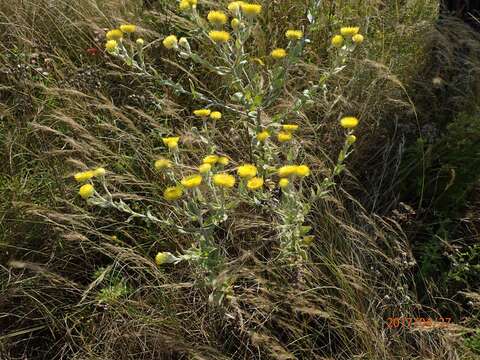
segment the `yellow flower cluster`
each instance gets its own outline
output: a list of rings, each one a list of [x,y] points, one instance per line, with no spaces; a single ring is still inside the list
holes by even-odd
[[[124,33],[132,33],[136,31],[136,25],[130,24],[125,24],[120,26],[120,30]]]
[[[90,170],[82,172],[77,173],[73,176],[77,182],[84,182],[94,177],[99,176],[104,176],[106,172],[106,170],[105,169],[100,167],[101,168],[97,168],[94,170]]]
[[[222,25],[226,24],[228,19],[227,15],[224,12],[220,11],[210,11],[207,16],[208,21],[213,24],[216,25]]]
[[[257,169],[255,165],[250,164],[246,164],[239,167],[238,166],[237,172],[238,176],[242,178],[251,178],[255,177],[257,173]]]
[[[272,50],[270,54],[274,59],[281,59],[287,56],[287,53],[285,49],[281,48],[277,48],[273,50]]]
[[[171,150],[174,150],[178,148],[178,143],[180,139],[180,137],[164,137],[166,138],[162,138],[163,143]]]
[[[201,118],[205,118],[209,117],[214,120],[218,120],[222,118],[222,113],[218,111],[212,111],[208,109],[199,109],[193,111],[194,115]]]
[[[170,160],[161,158],[155,161],[154,166],[156,170],[162,170],[168,168],[170,168],[172,165]]]
[[[293,176],[305,177],[310,175],[310,168],[306,165],[286,165],[279,168],[277,173],[280,178],[287,178]]]
[[[218,173],[220,174],[215,174],[213,177],[213,182],[216,186],[226,188],[232,188],[235,184],[236,181],[234,176],[231,175],[226,173]]]
[[[290,40],[298,40],[302,38],[303,36],[303,32],[299,30],[287,30],[285,34],[286,38]]]
[[[197,2],[197,0],[181,0],[179,4],[179,7],[181,11],[185,11],[191,9],[192,7],[192,9],[196,8]]]
[[[178,44],[178,40],[176,36],[174,35],[168,35],[170,36],[165,37],[162,43],[163,43],[163,46],[168,49],[177,48]]]
[[[230,35],[228,32],[224,31],[213,30],[208,33],[208,34],[211,40],[217,43],[222,43],[226,42],[230,39]]]
[[[250,17],[254,17],[260,14],[262,10],[262,6],[258,4],[253,4],[241,2],[240,5],[242,11],[246,16]]]
[[[342,27],[340,30],[340,34],[333,36],[331,40],[331,43],[334,47],[341,48],[345,40],[344,36],[345,37],[349,38],[350,36],[354,44],[361,44],[364,40],[364,36],[360,34],[359,33],[360,27]]]
[[[340,121],[341,126],[346,129],[352,129],[356,127],[358,125],[359,121],[356,117],[352,117],[350,116],[348,117],[343,117]]]

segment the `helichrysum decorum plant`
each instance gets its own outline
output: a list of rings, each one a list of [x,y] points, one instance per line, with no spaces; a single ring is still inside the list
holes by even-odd
[[[326,78],[342,70],[348,63],[348,56],[365,40],[358,27],[344,27],[330,41],[337,60],[322,78],[301,93],[293,106],[282,113],[271,113],[271,108],[282,94],[291,69],[300,61],[304,48],[308,43],[308,29],[288,29],[278,43],[286,43],[285,47],[271,46],[267,57],[262,59],[251,50],[252,32],[263,10],[260,4],[237,1],[229,3],[226,9],[211,9],[204,17],[197,11],[197,0],[180,0],[179,13],[194,22],[198,29],[190,39],[167,33],[160,41],[166,50],[198,65],[201,71],[209,71],[224,77],[230,99],[223,103],[198,90],[186,89],[144,61],[143,51],[145,42],[142,38],[133,39],[136,25],[126,24],[107,32],[105,48],[107,52],[123,61],[142,75],[158,78],[163,85],[172,87],[177,94],[189,94],[197,100],[199,106],[189,111],[191,119],[202,122],[197,134],[203,146],[204,156],[200,163],[192,164],[187,153],[178,151],[182,143],[182,135],[163,137],[164,155],[153,161],[152,167],[161,174],[164,184],[163,197],[171,216],[137,212],[122,200],[114,199],[108,189],[105,173],[101,168],[76,174],[74,179],[85,184],[79,190],[79,195],[93,205],[113,208],[129,214],[131,219],[140,218],[157,224],[162,227],[170,227],[193,238],[192,246],[180,254],[163,250],[154,257],[159,266],[188,260],[203,270],[205,282],[213,287],[216,300],[221,300],[228,291],[231,280],[217,281],[218,276],[224,268],[227,256],[219,245],[216,234],[236,208],[243,202],[277,216],[278,249],[277,260],[295,265],[308,259],[308,248],[315,239],[306,221],[311,202],[326,195],[334,180],[345,168],[344,161],[349,155],[356,138],[353,133],[359,119],[350,116],[341,118],[340,125],[346,130],[344,146],[330,175],[314,187],[309,179],[315,170],[299,161],[302,147],[301,129],[295,120],[303,107],[312,103],[318,91],[326,88]],[[252,151],[248,160],[236,159],[235,166],[214,142],[216,122],[233,119],[242,127],[250,139]],[[190,42],[197,42],[209,47],[216,55],[213,63],[192,49]],[[102,190],[97,192],[93,181],[94,177],[100,177]],[[268,114],[266,121],[261,114]]]

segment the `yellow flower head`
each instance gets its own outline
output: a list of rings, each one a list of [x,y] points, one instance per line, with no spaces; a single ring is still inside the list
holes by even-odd
[[[241,3],[241,9],[244,14],[251,17],[254,17],[260,14],[262,9],[262,6],[258,4]]]
[[[136,25],[130,24],[125,24],[120,26],[120,30],[124,33],[132,33],[136,31]]]
[[[227,15],[224,12],[220,11],[210,11],[207,16],[208,21],[213,24],[220,25],[225,25],[228,19]]]
[[[202,162],[205,164],[209,164],[212,165],[216,164],[219,160],[219,156],[217,155],[209,155],[205,157]]]
[[[234,13],[239,11],[241,8],[242,4],[246,4],[242,1],[233,1],[228,4],[228,10]]]
[[[156,170],[160,170],[164,169],[172,167],[171,166],[171,161],[167,159],[163,159],[163,158],[155,161],[154,166]]]
[[[278,176],[282,178],[285,178],[293,175],[296,174],[297,166],[293,165],[287,165],[280,167],[278,170]]]
[[[94,195],[94,187],[90,184],[84,184],[86,185],[81,186],[79,190],[79,195],[84,199],[86,199]]]
[[[211,110],[207,109],[198,109],[193,111],[194,115],[198,117],[207,117],[211,114]]]
[[[94,171],[86,171],[84,172],[80,172],[75,174],[74,177],[77,182],[83,182],[88,180],[94,177],[95,175]]]
[[[358,27],[342,27],[340,31],[341,35],[346,36],[353,36],[357,34],[359,32],[360,28]]]
[[[231,21],[231,26],[234,30],[238,29],[238,28],[240,24],[240,20],[237,18],[233,18]]]
[[[165,48],[169,49],[176,48],[178,45],[178,40],[176,36],[174,35],[170,35],[165,38],[164,38],[163,42],[162,42]]]
[[[213,177],[213,182],[216,186],[228,188],[232,188],[235,184],[235,177],[231,175],[224,173],[218,173],[220,174],[215,174]]]
[[[303,32],[299,30],[287,30],[285,34],[286,38],[290,40],[298,40],[302,38],[303,36]]]
[[[238,166],[237,172],[238,176],[242,178],[250,178],[255,177],[257,173],[257,169],[255,165],[250,164],[246,164],[239,167]]]
[[[198,168],[199,173],[203,174],[207,173],[211,170],[212,166],[211,164],[207,163],[202,163]]]
[[[144,44],[144,39],[140,38],[139,37],[136,41],[136,44],[140,46],[143,46]]]
[[[262,131],[256,135],[257,140],[261,142],[265,141],[270,135],[271,134],[267,131],[265,130],[263,131]]]
[[[298,130],[299,126],[300,125],[294,124],[284,124],[282,127],[283,130],[287,132],[293,132],[297,130]]]
[[[344,39],[342,35],[334,35],[331,40],[331,44],[335,47],[339,48],[343,45]]]
[[[353,42],[357,44],[361,44],[364,40],[364,36],[360,34],[355,34],[352,38]]]
[[[227,42],[230,38],[230,34],[229,33],[225,31],[221,31],[213,30],[208,33],[210,39],[217,43]]]
[[[189,3],[191,7],[196,7],[197,3],[197,0],[188,0]]]
[[[106,35],[107,40],[115,40],[117,41],[122,39],[123,35],[122,31],[119,29],[115,29],[108,31]]]
[[[162,138],[163,143],[170,149],[172,150],[177,148],[178,147],[178,143],[180,139],[180,137],[165,137],[167,138]]]
[[[264,181],[262,178],[256,177],[252,177],[254,178],[249,179],[247,183],[247,188],[250,190],[257,190],[263,187]]]
[[[218,163],[224,166],[228,165],[229,163],[229,158],[224,156],[220,157],[219,156]]]
[[[345,117],[340,120],[340,123],[342,127],[347,129],[354,128],[358,125],[359,121],[356,117]]]
[[[286,132],[282,131],[278,133],[277,138],[279,142],[287,142],[291,140],[292,139],[292,135],[291,132]]]
[[[94,172],[94,176],[105,176],[106,172],[105,168],[101,167],[97,168],[92,172]]]
[[[170,260],[171,254],[168,252],[159,252],[155,257],[155,261],[158,266],[160,266],[166,263]]]
[[[201,184],[202,180],[202,176],[197,174],[195,174],[182,179],[181,182],[182,185],[186,188],[193,188],[197,187]]]
[[[355,135],[352,134],[347,136],[346,140],[349,145],[351,145],[355,143],[357,139]]]
[[[285,57],[286,57],[287,54],[285,49],[281,48],[277,48],[273,50],[272,51],[270,55],[275,59],[281,59]]]
[[[179,4],[179,8],[181,11],[185,11],[189,9],[190,9],[191,6],[189,1],[187,0],[181,0]]]
[[[170,187],[166,188],[163,194],[165,200],[170,201],[176,200],[180,198],[183,194],[183,191],[181,187],[179,186],[172,186],[174,187]]]
[[[302,177],[305,177],[310,175],[310,170],[308,166],[306,165],[299,165],[301,166],[297,166],[295,170],[295,175]]]
[[[213,111],[212,113],[211,111],[210,117],[211,119],[215,120],[219,120],[223,117],[222,116],[221,112],[217,111]]]
[[[289,180],[286,178],[281,178],[279,182],[279,187],[283,189],[285,189],[289,184]]]
[[[115,51],[118,47],[118,42],[115,40],[108,40],[105,45],[105,48],[107,52],[111,53]]]

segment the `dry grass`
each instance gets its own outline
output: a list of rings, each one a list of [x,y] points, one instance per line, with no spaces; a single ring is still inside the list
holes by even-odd
[[[152,168],[152,161],[162,153],[160,136],[174,130],[187,138],[185,149],[194,165],[204,154],[185,115],[191,111],[192,100],[146,78],[141,79],[104,54],[89,58],[84,49],[103,44],[103,29],[126,19],[138,23],[143,37],[152,40],[172,32],[191,32],[193,25],[175,15],[173,4],[158,4],[157,11],[142,13],[141,2],[98,1],[25,0],[18,3],[0,2],[1,55],[0,136],[2,166],[0,172],[0,245],[2,249],[0,275],[0,358],[7,359],[463,359],[457,335],[460,329],[387,329],[387,317],[417,317],[426,313],[410,288],[413,260],[402,226],[386,215],[396,204],[382,202],[391,195],[381,193],[392,175],[380,161],[397,161],[388,143],[375,145],[386,138],[384,129],[404,115],[415,122],[415,107],[405,90],[423,64],[410,60],[425,58],[425,33],[433,32],[434,1],[417,0],[404,7],[400,1],[382,4],[377,1],[323,1],[318,28],[312,35],[312,45],[274,110],[288,107],[307,81],[319,77],[330,60],[325,48],[333,29],[346,22],[360,22],[370,38],[351,70],[330,80],[329,89],[301,118],[305,148],[303,157],[316,171],[311,183],[320,182],[341,139],[335,125],[339,114],[355,110],[362,119],[359,148],[352,167],[361,169],[367,158],[379,159],[378,185],[365,189],[352,173],[344,176],[340,185],[325,199],[314,204],[309,220],[317,239],[310,262],[292,270],[273,261],[276,244],[273,216],[240,208],[218,234],[229,262],[225,275],[234,279],[232,300],[221,307],[208,302],[209,292],[195,285],[203,275],[187,264],[159,269],[152,260],[159,249],[185,250],[193,240],[167,228],[138,221],[127,222],[123,214],[87,207],[77,197],[71,174],[96,165],[108,167],[111,191],[140,210],[152,209],[161,214],[168,213],[160,195],[163,188]],[[147,54],[160,70],[185,85],[187,74],[194,75],[195,86],[222,100],[226,94],[218,79],[206,73],[196,73],[186,62],[176,63],[157,42]],[[259,55],[267,53],[271,37],[280,39],[287,25],[304,23],[305,7],[298,2],[286,16],[290,3],[265,2],[266,11],[259,34]],[[222,125],[215,141],[237,163],[250,151],[231,118]]]

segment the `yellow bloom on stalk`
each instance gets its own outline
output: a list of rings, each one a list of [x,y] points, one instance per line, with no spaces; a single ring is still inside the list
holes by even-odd
[[[186,188],[193,188],[197,187],[201,184],[202,180],[202,176],[200,175],[191,175],[181,180],[181,184]]]
[[[179,4],[179,8],[182,12],[183,11],[190,9],[191,6],[189,1],[187,0],[181,0]]]
[[[262,131],[256,135],[256,139],[261,142],[265,141],[269,136],[270,138],[270,133],[268,131],[264,130],[265,131]]]
[[[221,112],[217,111],[213,111],[212,113],[211,111],[210,117],[211,119],[215,120],[219,120],[223,117],[222,116]]]
[[[229,163],[229,158],[224,156],[223,156],[218,159],[218,163],[224,166],[228,165]]]
[[[143,46],[144,44],[144,39],[140,38],[139,37],[136,41],[136,44],[140,46]]]
[[[105,45],[105,48],[107,52],[111,53],[113,52],[118,48],[118,44],[116,40],[108,40]]]
[[[351,145],[355,143],[357,139],[355,135],[352,134],[347,136],[346,140],[349,145]]]
[[[209,155],[205,157],[202,162],[205,164],[209,164],[212,165],[216,164],[219,160],[219,156],[217,155]]]
[[[217,43],[227,42],[230,38],[230,34],[229,33],[225,31],[221,31],[213,30],[208,33],[210,39]]]
[[[359,33],[360,27],[342,27],[340,31],[341,35],[346,36],[353,36]]]
[[[155,261],[158,266],[160,266],[168,262],[170,258],[170,253],[168,252],[159,252],[155,257]]]
[[[213,24],[220,25],[225,25],[228,19],[227,15],[224,12],[220,11],[210,11],[207,16],[208,21]]]
[[[334,35],[331,40],[331,44],[335,47],[339,48],[343,45],[344,39],[342,35]]]
[[[79,195],[84,199],[86,199],[94,195],[94,187],[90,184],[84,184],[86,185],[81,186],[79,190]]]
[[[260,14],[262,9],[262,6],[258,4],[241,3],[241,9],[244,14],[251,17],[254,17]]]
[[[224,173],[218,173],[220,174],[215,174],[213,177],[213,182],[216,186],[228,188],[232,188],[235,184],[235,177],[231,175]]]
[[[254,178],[249,179],[247,183],[247,188],[250,190],[257,190],[263,187],[264,181],[262,178],[256,177],[252,177]]]
[[[178,144],[180,137],[165,137],[167,138],[162,138],[163,143],[170,149],[172,150],[178,148]]]
[[[211,164],[207,163],[202,163],[198,168],[199,173],[203,174],[207,173],[211,170],[212,166]]]
[[[161,170],[172,167],[171,166],[171,161],[167,159],[163,159],[163,158],[155,161],[154,166],[156,170]]]
[[[96,168],[93,172],[95,177],[96,176],[105,176],[106,172],[106,170],[102,167],[98,167],[100,168]]]
[[[285,57],[286,57],[287,53],[285,49],[281,48],[277,48],[273,50],[272,51],[270,55],[275,59],[281,59]]]
[[[364,40],[364,36],[360,34],[357,34],[352,37],[353,42],[357,44],[361,44]]]
[[[191,7],[196,7],[197,3],[197,0],[188,0],[189,3]]]
[[[109,40],[115,40],[117,41],[122,39],[123,35],[122,31],[119,29],[114,29],[109,31],[108,31],[106,35],[106,39]]]
[[[227,7],[229,11],[234,12],[238,12],[241,8],[242,5],[245,4],[243,1],[232,1],[234,2],[230,2]]]
[[[290,132],[286,132],[282,131],[278,133],[277,138],[279,142],[287,142],[291,140],[292,138],[292,134]]]
[[[302,177],[305,177],[310,175],[310,168],[306,165],[299,165],[301,166],[296,166],[295,173],[295,175]]]
[[[198,117],[207,117],[211,114],[211,110],[207,109],[198,109],[193,111],[194,115]]]
[[[238,29],[238,28],[240,24],[240,20],[237,18],[233,18],[231,21],[231,26],[234,30]]]
[[[165,48],[170,49],[174,48],[178,46],[178,40],[176,36],[174,35],[170,35],[165,38],[164,38],[163,42],[162,42]]]
[[[80,172],[75,174],[74,177],[77,182],[83,182],[88,180],[94,177],[95,175],[94,171],[86,171],[84,172]]]
[[[282,178],[285,178],[293,175],[296,174],[297,166],[293,165],[287,165],[280,167],[278,170],[278,176]]]
[[[170,201],[176,200],[180,198],[183,194],[183,191],[181,187],[179,186],[172,186],[174,187],[170,187],[166,188],[163,194],[165,200]]]
[[[281,178],[283,179],[280,179],[279,183],[279,187],[283,189],[284,189],[289,185],[290,181],[286,178]]]
[[[125,24],[120,26],[120,30],[124,33],[132,33],[136,31],[136,25],[130,24]]]
[[[239,167],[238,166],[237,172],[238,176],[242,178],[251,178],[255,177],[257,173],[257,169],[255,165],[250,164],[246,164]]]
[[[287,132],[293,132],[297,130],[298,130],[299,126],[300,125],[294,124],[284,124],[282,127],[283,130]]]
[[[349,129],[354,128],[358,125],[359,121],[356,117],[345,117],[340,120],[340,123],[343,128]]]
[[[302,38],[303,36],[303,32],[299,30],[287,30],[285,34],[286,38],[290,40],[298,40]]]

